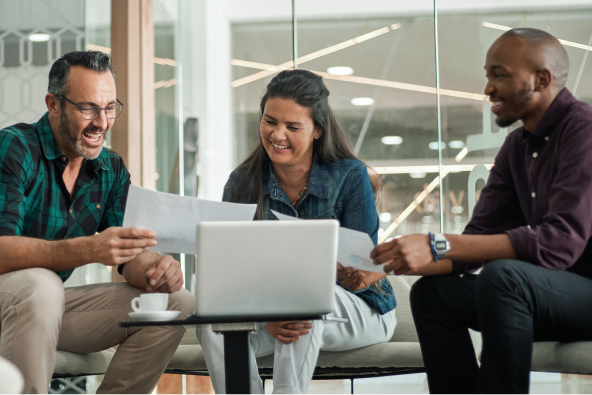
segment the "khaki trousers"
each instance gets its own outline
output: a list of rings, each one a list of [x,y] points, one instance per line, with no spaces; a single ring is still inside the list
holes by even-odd
[[[12,362],[21,370],[25,379],[24,393],[47,393],[55,362],[56,350],[83,353],[97,352],[119,344],[97,393],[151,393],[175,351],[185,331],[182,326],[166,327],[120,328],[117,322],[130,320],[128,314],[131,310],[131,300],[144,292],[125,283],[107,283],[68,288],[64,288],[62,281],[54,272],[40,268],[32,268],[0,275],[0,355]],[[192,314],[194,304],[192,296],[185,288],[169,296],[168,310],[181,310],[183,315]]]

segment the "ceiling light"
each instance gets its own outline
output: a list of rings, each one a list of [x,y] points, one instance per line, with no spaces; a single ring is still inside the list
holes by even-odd
[[[391,213],[389,212],[382,212],[379,217],[381,222],[390,222],[392,219]]]
[[[383,80],[352,76],[341,76],[319,71],[308,70],[327,79],[377,86],[434,94],[437,93],[436,88],[426,86]],[[231,59],[232,65],[265,70],[270,73],[268,75],[284,70],[289,69],[289,67],[283,67],[266,64],[235,59]],[[488,96],[485,95],[445,89],[440,89],[440,95],[474,100],[483,101],[488,101]],[[232,87],[240,86],[233,83]]]
[[[343,42],[300,57],[296,59],[296,63],[300,65],[304,63],[341,50],[352,46],[373,38],[377,37],[390,31],[389,27],[385,27]],[[294,67],[294,61],[290,60],[279,65],[273,67],[273,69],[269,69],[235,80],[230,84],[234,88],[261,79],[285,69]]]
[[[424,178],[426,177],[427,173],[423,172],[412,172],[414,173],[409,173],[409,175],[410,177],[415,179]]]
[[[351,100],[351,104],[357,106],[368,106],[374,104],[374,100],[373,98],[365,97],[361,97],[357,98],[354,98]]]
[[[464,147],[455,158],[456,163],[457,162],[460,162],[468,153],[468,148],[466,147]]]
[[[463,141],[457,140],[453,140],[448,143],[448,145],[450,148],[457,149],[463,148],[465,145]]]
[[[430,142],[429,144],[429,148],[432,150],[438,150],[438,142]],[[444,149],[446,148],[446,144],[445,142],[441,142],[440,145],[440,149]]]
[[[592,46],[585,45],[578,43],[566,40],[560,39],[558,39],[559,42],[564,45],[573,47],[585,50],[592,51]],[[487,22],[482,22],[482,26],[504,31],[508,31],[512,29],[512,28],[507,26],[495,24]]]
[[[334,75],[352,75],[354,71],[351,67],[343,66],[336,66],[334,67],[329,67],[327,70],[328,73]]]
[[[29,40],[33,42],[45,42],[50,40],[51,36],[50,34],[40,33],[33,33],[35,34],[30,34],[28,37]]]
[[[402,143],[403,141],[402,137],[398,136],[384,136],[386,137],[382,137],[381,142],[386,145],[398,145]]]

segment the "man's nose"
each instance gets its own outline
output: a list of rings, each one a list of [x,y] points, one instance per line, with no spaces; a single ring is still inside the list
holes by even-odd
[[[98,117],[93,120],[92,122],[93,126],[94,126],[101,129],[102,130],[107,130],[108,128],[108,121],[105,110],[101,110]]]
[[[488,81],[485,86],[484,91],[485,95],[490,96],[495,90],[495,89],[493,85],[490,81]]]

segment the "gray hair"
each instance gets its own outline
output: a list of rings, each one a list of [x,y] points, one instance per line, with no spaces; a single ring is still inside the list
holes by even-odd
[[[103,72],[109,70],[111,73],[115,83],[115,76],[110,55],[99,51],[74,51],[64,55],[54,62],[51,68],[49,76],[48,92],[57,96],[62,107],[65,103],[61,96],[65,96],[69,92],[69,87],[67,84],[71,66],[80,66],[92,71]]]

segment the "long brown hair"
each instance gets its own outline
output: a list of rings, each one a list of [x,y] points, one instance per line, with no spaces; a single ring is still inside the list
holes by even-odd
[[[328,103],[329,92],[324,83],[322,77],[309,71],[296,69],[283,71],[273,78],[267,87],[265,95],[261,98],[260,111],[260,121],[263,114],[267,100],[274,98],[280,98],[286,100],[291,100],[304,107],[308,108],[315,125],[321,132],[320,137],[313,142],[313,153],[320,165],[336,162],[341,159],[357,159],[352,150],[349,140],[340,127]],[[259,136],[259,142],[254,150],[238,167],[243,176],[238,187],[230,197],[230,201],[236,202],[248,200],[249,202],[258,204],[256,219],[264,219],[265,213],[264,194],[262,188],[263,182],[262,177],[264,166],[268,166],[270,159]],[[376,199],[380,188],[380,177],[371,177],[373,191]]]

